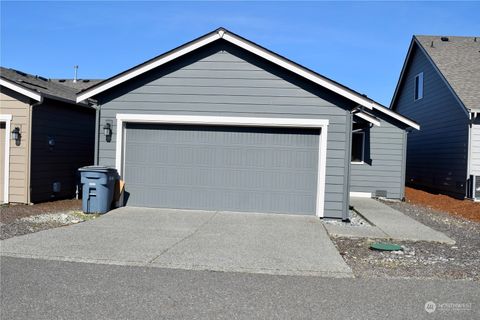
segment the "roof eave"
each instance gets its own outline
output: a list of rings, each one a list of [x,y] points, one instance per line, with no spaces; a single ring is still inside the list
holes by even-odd
[[[223,28],[220,28],[172,50],[137,66],[120,73],[77,94],[76,103],[80,102],[95,96],[122,83],[193,51],[217,40],[222,39],[248,51],[298,75],[340,95],[370,110],[374,109],[387,114],[389,109],[366,97],[340,84],[317,73],[271,51],[235,34]],[[390,116],[414,128],[419,129],[418,124],[394,112],[390,111]]]
[[[42,94],[36,91],[27,88],[4,78],[0,78],[0,85],[5,87],[16,92],[34,100],[40,102],[42,101]]]

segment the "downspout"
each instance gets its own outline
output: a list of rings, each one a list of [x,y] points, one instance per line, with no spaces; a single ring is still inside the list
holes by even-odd
[[[33,140],[32,142],[33,130],[33,107],[39,106],[39,105],[43,104],[44,100],[43,96],[42,95],[40,101],[38,101],[32,104],[30,104],[29,113],[29,125],[28,123],[29,129],[29,146],[27,149],[28,154],[27,159],[28,159],[27,176],[27,203],[32,204],[31,201],[31,194],[32,190],[31,185],[31,162],[32,148]]]
[[[94,165],[98,165],[99,163],[99,139],[100,129],[99,131],[100,118],[101,114],[100,113],[100,106],[97,101],[92,99],[88,99],[87,103],[92,106],[95,110],[95,127],[94,154]]]
[[[344,194],[344,211],[342,217],[342,221],[350,221],[350,197],[351,175],[351,150],[352,146],[351,142],[352,136],[353,118],[353,114],[358,107],[357,107],[350,111],[346,113],[347,120],[346,127],[346,145],[345,152],[346,166],[344,172],[345,172],[344,183],[346,192]]]
[[[95,129],[94,154],[94,165],[99,165],[99,132],[100,116],[101,116],[100,112],[100,108],[98,105],[94,105],[95,111]]]

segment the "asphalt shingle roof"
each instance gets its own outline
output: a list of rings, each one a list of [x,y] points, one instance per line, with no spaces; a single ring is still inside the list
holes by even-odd
[[[80,80],[75,83],[71,79],[67,79],[63,82],[59,81],[59,79],[50,79],[25,73],[17,70],[3,67],[0,67],[0,77],[23,87],[40,93],[41,94],[51,98],[58,98],[76,103],[76,93],[101,81],[97,80],[88,81]]]
[[[78,92],[77,93],[99,83],[103,81],[103,79],[80,79],[75,82],[71,79],[51,79],[51,81],[53,81],[62,85],[64,85],[74,89]]]
[[[447,36],[448,41],[442,41],[442,36],[425,36],[417,35],[415,37],[425,50],[463,103],[467,108],[473,111],[480,111],[480,37],[471,37]]]

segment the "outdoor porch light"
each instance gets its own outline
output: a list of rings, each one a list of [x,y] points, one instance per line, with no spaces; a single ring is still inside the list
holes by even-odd
[[[108,142],[112,141],[111,140],[112,133],[111,124],[107,122],[104,126],[103,128],[105,137],[106,137],[106,141]]]
[[[16,144],[19,145],[20,139],[21,138],[20,129],[19,127],[15,127],[13,131],[11,132],[11,136],[12,140],[15,140]]]

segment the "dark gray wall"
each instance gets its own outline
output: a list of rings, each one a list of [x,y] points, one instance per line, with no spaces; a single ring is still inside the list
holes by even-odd
[[[406,131],[396,125],[381,119],[381,125],[372,127],[366,130],[365,141],[365,160],[363,164],[351,164],[351,176],[350,187],[352,192],[365,192],[372,193],[375,197],[377,190],[386,191],[387,198],[400,199],[404,198],[404,179],[405,159],[404,154],[406,146]],[[354,120],[361,122],[363,121],[355,117]]]
[[[346,130],[348,109],[352,107],[351,102],[327,90],[319,88],[311,83],[251,54],[224,42],[220,41],[163,67],[117,87],[98,97],[101,107],[100,128],[109,120],[116,124],[115,117],[117,113],[131,113],[238,116],[318,118],[330,120],[328,139],[325,209],[326,216],[339,218],[347,212],[348,204],[345,200],[347,191],[345,182],[348,171],[345,155],[350,132]],[[112,141],[107,143],[102,133],[99,137],[99,164],[115,166],[115,135],[117,130],[114,125]]]
[[[32,132],[31,155],[31,202],[39,202],[63,198],[72,198],[75,194],[77,171],[79,167],[94,164],[94,147],[95,113],[93,109],[46,99],[42,105],[34,106],[32,110]],[[61,192],[53,193],[53,184],[56,180],[61,183]],[[51,135],[55,140],[55,145],[50,147],[47,140]]]
[[[411,57],[411,62],[405,71],[404,80],[399,89],[397,100],[393,106],[394,110],[418,122],[421,127],[421,131],[412,131],[408,136],[406,182],[414,186],[436,190],[460,197],[465,196],[466,188],[468,148],[468,117],[462,106],[460,105],[423,52],[415,45]],[[414,78],[419,72],[424,72],[424,99],[414,101]]]

